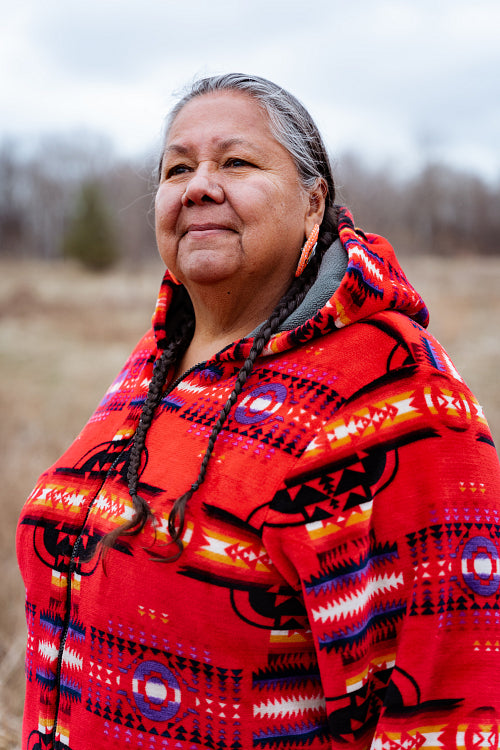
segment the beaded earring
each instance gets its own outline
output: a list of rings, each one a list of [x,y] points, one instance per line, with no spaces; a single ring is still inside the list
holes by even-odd
[[[319,232],[319,225],[315,224],[302,249],[295,275],[297,278],[301,275],[315,251]]]

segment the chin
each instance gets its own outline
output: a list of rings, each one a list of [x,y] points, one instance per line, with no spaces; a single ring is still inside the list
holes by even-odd
[[[188,283],[190,282],[201,284],[207,284],[225,281],[234,276],[240,270],[240,264],[235,260],[219,254],[209,253],[190,258],[188,263],[183,264],[179,264],[182,278]]]
[[[185,283],[188,287],[190,282],[195,284],[204,285],[208,285],[215,284],[227,281],[231,279],[231,275],[226,273],[222,268],[219,273],[213,269],[205,272],[201,269],[197,269],[189,274],[184,274]]]

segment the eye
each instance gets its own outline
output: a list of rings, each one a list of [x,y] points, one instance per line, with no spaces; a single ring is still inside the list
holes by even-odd
[[[227,159],[223,166],[230,167],[254,167],[255,165],[248,161],[244,159],[236,157],[232,157]]]
[[[182,164],[177,164],[172,166],[165,170],[165,179],[186,173],[187,172],[192,171],[190,167],[186,165],[181,163]]]

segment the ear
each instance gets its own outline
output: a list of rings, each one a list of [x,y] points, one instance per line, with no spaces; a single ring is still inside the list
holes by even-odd
[[[309,199],[305,217],[305,236],[308,237],[315,224],[321,225],[325,210],[327,187],[325,180],[322,178],[318,178],[314,187],[309,191],[308,196]]]

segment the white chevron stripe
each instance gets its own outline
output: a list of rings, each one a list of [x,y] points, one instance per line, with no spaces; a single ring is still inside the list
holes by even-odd
[[[207,388],[212,386],[197,386],[193,384],[186,381],[181,381],[176,388],[180,391],[186,391],[194,393],[200,393],[205,392]]]
[[[209,536],[205,534],[205,540],[208,543],[201,548],[213,554],[225,556],[226,552],[226,548],[231,544],[229,542]]]
[[[269,700],[265,703],[254,706],[254,716],[261,718],[278,718],[293,715],[297,715],[312,711],[317,712],[323,710],[325,706],[325,700],[323,694],[318,694],[309,698],[301,696],[294,698]]]
[[[316,621],[325,622],[348,617],[361,612],[366,609],[369,604],[377,594],[393,590],[403,585],[403,574],[402,572],[397,575],[394,573],[377,577],[368,582],[364,588],[349,595],[334,601],[325,606],[313,611],[313,616]]]
[[[64,665],[75,668],[81,670],[83,666],[83,659],[76,652],[71,649],[65,649],[62,660]]]
[[[49,641],[40,641],[38,645],[38,653],[47,659],[52,660],[57,659],[58,654],[58,650],[55,644]]]
[[[380,270],[364,251],[360,248],[354,248],[350,250],[350,255],[353,257],[358,256],[362,259],[364,264],[377,279],[381,280],[383,279],[383,275]]]

